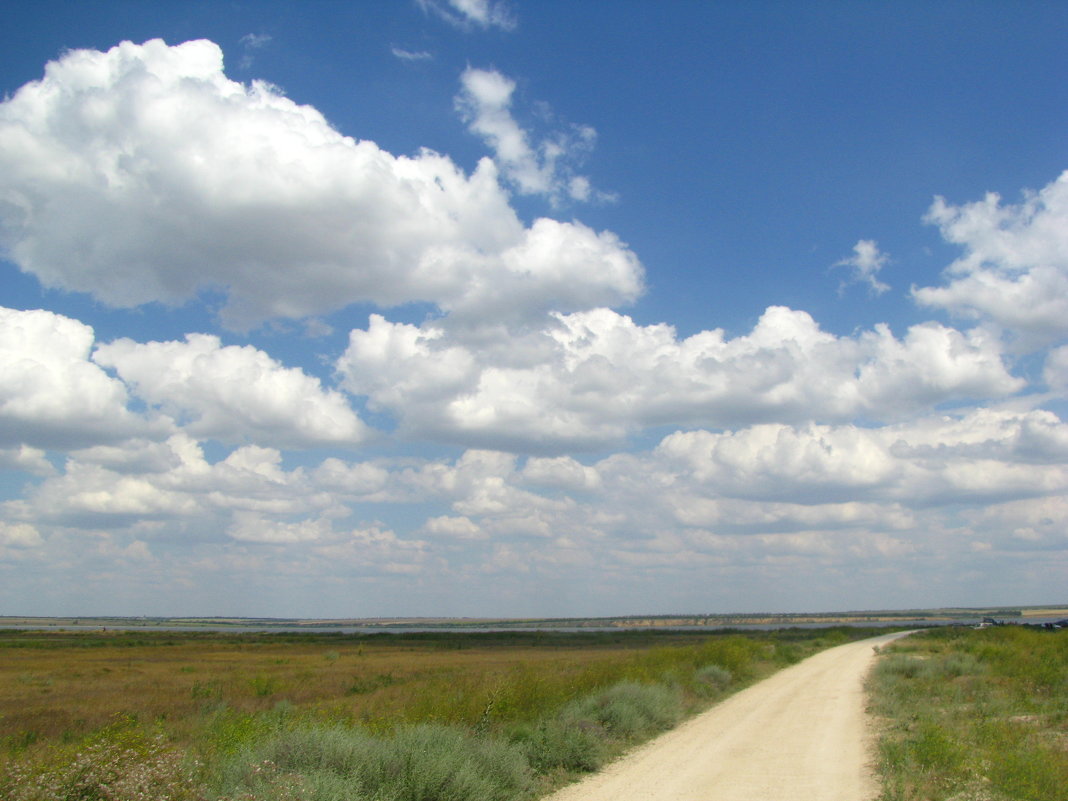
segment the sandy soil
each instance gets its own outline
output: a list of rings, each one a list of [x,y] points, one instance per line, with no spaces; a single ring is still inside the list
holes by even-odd
[[[602,771],[549,797],[553,801],[868,801],[879,793],[869,766],[872,740],[864,710],[863,681],[875,658],[874,648],[903,635],[891,634],[837,647],[820,653],[749,688],[615,762]]]

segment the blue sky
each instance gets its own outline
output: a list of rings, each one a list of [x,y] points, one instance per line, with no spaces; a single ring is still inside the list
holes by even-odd
[[[0,23],[0,614],[236,614],[277,616],[562,615],[866,608],[1064,602],[1068,516],[1068,198],[1064,35],[1068,8],[1050,3],[497,3],[484,0],[417,0],[391,3],[5,3]]]

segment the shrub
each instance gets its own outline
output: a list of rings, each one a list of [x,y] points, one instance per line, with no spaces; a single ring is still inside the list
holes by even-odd
[[[723,691],[731,684],[732,676],[729,670],[717,665],[707,665],[697,670],[694,676],[694,684],[700,695],[712,695]]]
[[[533,769],[540,774],[551,774],[558,771],[572,773],[593,772],[603,764],[608,752],[603,730],[591,724],[586,725],[554,718],[540,723],[535,726],[521,728],[513,736],[522,746]]]
[[[665,729],[676,723],[681,716],[681,702],[678,692],[661,685],[646,685],[633,682],[622,682],[603,691],[587,697],[565,707],[561,716],[563,720],[577,726],[600,725],[613,737],[630,739]]]
[[[311,801],[355,801],[372,798],[376,801],[510,801],[530,795],[532,784],[528,764],[521,749],[495,738],[477,738],[460,729],[438,725],[419,725],[400,728],[387,738],[374,737],[359,729],[338,726],[308,727],[281,732],[255,748],[242,753],[229,766],[221,782],[232,798],[305,798]]]
[[[398,730],[392,738],[383,741],[369,774],[384,801],[506,801],[529,794],[531,783],[528,765],[521,750],[496,738],[477,738],[455,728],[435,725],[418,725]]]

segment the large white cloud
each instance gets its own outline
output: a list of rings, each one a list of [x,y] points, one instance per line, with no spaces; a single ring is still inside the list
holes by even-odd
[[[249,346],[222,346],[218,337],[202,334],[189,334],[184,341],[138,343],[125,338],[98,347],[92,359],[99,364],[112,368],[141,398],[185,422],[184,428],[192,435],[229,442],[247,442],[280,447],[311,447],[325,445],[353,445],[365,438],[366,428],[339,392],[323,389],[319,381],[298,369],[284,367],[262,351]]]
[[[687,497],[753,499],[813,505],[858,502],[921,506],[970,502],[997,502],[1006,498],[1041,496],[1068,491],[1068,426],[1049,411],[1018,412],[978,410],[961,417],[934,417],[878,428],[806,425],[801,428],[770,423],[732,432],[688,431],[667,436],[654,452],[662,464],[656,469],[671,476],[673,489]]]
[[[488,159],[469,177],[447,158],[427,151],[412,157],[394,156],[369,141],[357,141],[334,130],[316,109],[296,104],[267,83],[239,84],[224,76],[221,50],[208,40],[170,47],[155,39],[142,45],[125,42],[105,53],[78,49],[49,64],[42,80],[28,84],[0,105],[0,243],[22,270],[36,275],[45,285],[89,293],[113,306],[133,306],[153,301],[183,303],[208,286],[224,291],[229,299],[222,316],[232,327],[250,326],[272,317],[304,317],[365,300],[387,306],[425,300],[455,313],[525,315],[556,309],[567,311],[631,301],[642,291],[641,264],[613,235],[595,233],[577,224],[542,221],[528,229],[517,219]]]
[[[1011,376],[1003,363],[999,343],[981,330],[965,333],[932,322],[913,326],[898,340],[884,324],[852,337],[837,337],[822,330],[806,312],[772,306],[749,334],[728,340],[721,330],[708,331],[680,340],[668,325],[639,326],[626,316],[607,309],[556,315],[554,327],[502,341],[477,339],[435,322],[418,327],[373,316],[368,329],[351,331],[349,347],[337,364],[346,388],[396,416],[406,432],[486,447],[536,451],[604,445],[646,426],[669,425],[737,426],[766,421],[896,420],[944,401],[1002,397],[1023,388],[1024,382]]]
[[[17,310],[0,307],[0,444],[62,449],[119,440],[152,432],[162,433],[165,423],[150,424],[127,410],[127,388],[89,359],[94,339],[93,328],[76,320],[44,310]]]
[[[1068,336],[1068,171],[1038,192],[1029,194],[1018,205],[1002,205],[1000,196],[990,192],[982,201],[955,206],[938,197],[928,213],[928,220],[938,225],[945,239],[964,248],[964,255],[947,269],[949,281],[945,286],[916,288],[912,292],[919,303],[973,318],[986,318],[1022,336],[1025,346],[1046,343]]]
[[[336,503],[328,494],[315,491],[302,469],[284,470],[280,451],[252,445],[237,448],[220,461],[208,462],[200,445],[182,432],[162,443],[128,442],[124,447],[108,448],[96,447],[77,452],[67,459],[61,474],[46,479],[19,500],[7,502],[3,510],[11,519],[48,521],[70,526],[91,528],[104,524],[114,527],[134,526],[148,520],[197,523],[209,538],[219,534],[218,520],[229,520],[234,514],[273,515],[280,519],[337,513]]]

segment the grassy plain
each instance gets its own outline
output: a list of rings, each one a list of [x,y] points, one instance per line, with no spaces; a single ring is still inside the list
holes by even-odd
[[[1068,801],[1068,632],[1008,625],[981,629],[941,628],[915,634],[888,647],[868,680],[872,709],[883,722],[878,761],[884,788],[880,801]]]
[[[581,772],[593,770],[628,746],[667,727],[719,697],[822,648],[872,633],[846,628],[746,633],[661,631],[562,633],[420,633],[364,635],[178,632],[0,632],[0,796],[20,800],[154,798],[302,799],[507,799],[531,797]],[[419,786],[429,776],[440,776],[438,789]]]

